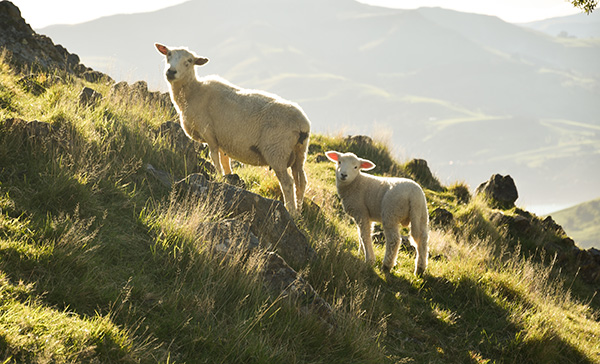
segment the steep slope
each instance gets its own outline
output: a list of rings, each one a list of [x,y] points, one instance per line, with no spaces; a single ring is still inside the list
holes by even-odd
[[[459,363],[467,361],[594,362],[598,356],[597,288],[599,276],[577,274],[577,259],[566,239],[536,217],[517,209],[493,210],[480,198],[471,197],[465,186],[456,185],[442,191],[426,189],[430,211],[443,206],[453,218],[432,228],[429,272],[423,277],[412,276],[414,255],[407,249],[401,250],[398,266],[387,276],[378,269],[385,247],[376,245],[377,267],[366,266],[359,253],[355,227],[342,211],[336,196],[332,164],[321,161],[325,150],[346,148],[376,161],[380,173],[420,175],[392,159],[388,149],[380,144],[313,135],[307,167],[311,185],[302,218],[296,222],[316,252],[316,258],[299,265],[303,277],[330,306],[329,322],[305,306],[313,301],[291,299],[289,291],[273,294],[260,279],[265,265],[260,253],[219,255],[220,242],[241,238],[235,233],[214,234],[214,223],[240,217],[221,209],[229,202],[205,195],[183,194],[164,188],[144,167],[147,163],[180,177],[200,168],[196,149],[182,149],[160,126],[173,115],[137,92],[111,90],[109,85],[72,78],[68,81],[47,83],[54,78],[42,73],[35,78],[47,91],[37,96],[22,89],[15,74],[2,62],[0,76],[4,102],[0,112],[0,299],[0,360],[7,363],[65,362],[256,362],[330,363],[335,362],[391,363],[399,361]],[[241,166],[236,169],[247,186],[260,195],[278,198],[277,179],[266,169]],[[85,85],[106,96],[85,107],[78,104],[77,93]],[[560,255],[560,270],[538,253],[542,246]],[[27,123],[14,118],[42,121]]]

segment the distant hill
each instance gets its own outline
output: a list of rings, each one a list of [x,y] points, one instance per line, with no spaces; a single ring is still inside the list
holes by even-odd
[[[547,19],[539,21],[520,24],[522,25],[548,34],[553,36],[566,37],[589,38],[593,37],[600,38],[600,14],[596,11],[588,15],[583,13],[569,16]]]
[[[600,162],[600,69],[596,66],[600,55],[600,41],[553,37],[488,16],[469,14],[437,8],[402,10],[373,7],[350,0],[319,1],[231,0],[218,1],[193,0],[173,7],[150,13],[112,16],[77,25],[48,27],[40,30],[79,55],[84,63],[109,74],[116,79],[147,80],[151,88],[167,90],[163,75],[163,60],[152,44],[157,41],[169,45],[184,45],[212,60],[199,70],[200,74],[217,73],[244,87],[265,89],[300,103],[312,121],[314,132],[364,134],[386,137],[400,157],[420,157],[428,160],[433,170],[447,183],[462,178],[473,188],[494,173],[512,174],[522,196],[518,203],[531,207],[538,204],[570,204],[595,198]]]
[[[564,228],[568,235],[574,239],[579,247],[586,248],[595,247],[600,249],[600,198],[577,205],[551,214],[554,220]]]

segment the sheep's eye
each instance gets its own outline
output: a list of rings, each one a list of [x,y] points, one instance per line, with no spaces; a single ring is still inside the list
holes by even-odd
[[[167,52],[167,56],[170,57],[171,56],[171,52],[169,52],[171,51]]]
[[[359,166],[355,166],[354,169],[357,169],[358,167]]]

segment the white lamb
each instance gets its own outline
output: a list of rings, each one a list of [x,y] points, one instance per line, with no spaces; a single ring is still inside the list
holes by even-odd
[[[298,105],[272,94],[260,91],[243,89],[231,84],[218,76],[196,77],[194,66],[201,66],[209,61],[205,58],[199,57],[185,48],[170,49],[160,44],[154,44],[159,52],[166,56],[166,77],[170,85],[171,97],[179,113],[182,128],[189,137],[200,142],[208,144],[211,158],[218,173],[231,173],[230,158],[252,165],[268,165],[273,169],[280,183],[286,207],[291,214],[296,215],[301,209],[307,181],[304,169],[310,134],[310,121]],[[291,167],[293,179],[287,171]]]
[[[382,222],[386,241],[386,250],[383,262],[383,270],[388,271],[395,266],[400,243],[399,224],[406,226],[410,223],[411,244],[416,247],[415,276],[423,273],[427,267],[428,245],[428,213],[425,195],[421,187],[414,181],[404,178],[379,177],[362,173],[361,170],[372,170],[376,165],[368,160],[359,158],[353,153],[342,154],[335,151],[327,151],[326,156],[332,161],[337,163],[336,176],[336,186],[344,209],[356,222],[362,249],[365,253],[365,260],[372,264],[375,260],[371,237],[373,222]]]

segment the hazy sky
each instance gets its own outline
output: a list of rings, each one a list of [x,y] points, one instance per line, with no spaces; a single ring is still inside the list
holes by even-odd
[[[71,0],[12,0],[20,9],[24,18],[35,29],[54,24],[71,24],[85,22],[99,17],[121,13],[131,13],[151,11],[185,2],[187,0],[109,0],[93,1]],[[560,16],[570,15],[580,12],[565,0],[361,0],[361,2],[390,7],[408,9],[423,7],[442,7],[459,11],[477,13],[497,16],[508,22],[525,22]]]

